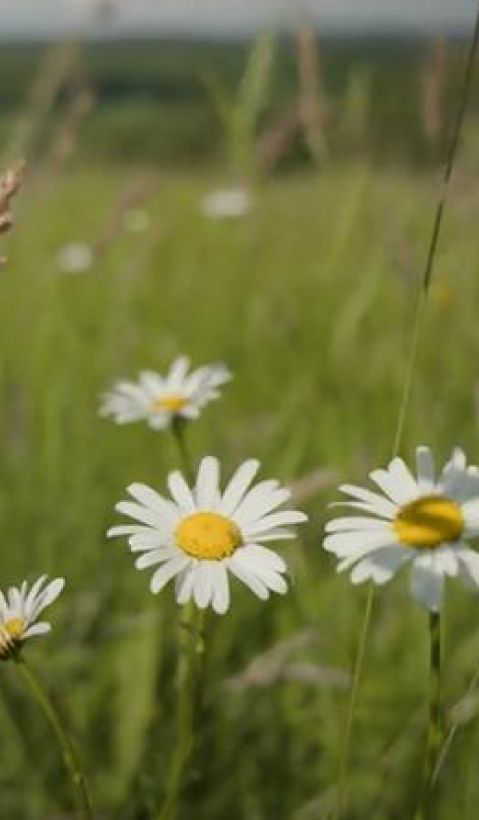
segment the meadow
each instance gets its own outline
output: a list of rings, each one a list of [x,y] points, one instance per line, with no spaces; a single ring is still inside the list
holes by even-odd
[[[133,480],[164,490],[167,473],[179,465],[171,437],[140,424],[119,427],[98,415],[99,395],[119,377],[133,378],[144,367],[163,372],[177,354],[188,353],[195,365],[220,360],[231,368],[235,380],[186,432],[194,461],[208,453],[219,455],[228,475],[247,456],[261,459],[263,476],[275,476],[293,488],[295,505],[311,516],[295,540],[278,549],[290,566],[291,592],[264,604],[236,582],[228,615],[208,619],[204,695],[198,746],[188,771],[178,819],[312,820],[330,817],[335,806],[338,767],[351,673],[367,590],[336,574],[335,560],[320,548],[329,506],[343,480],[363,482],[368,472],[391,456],[415,303],[417,278],[423,268],[438,189],[438,167],[373,162],[357,157],[250,181],[254,208],[242,220],[208,220],[198,207],[202,196],[226,183],[220,163],[191,167],[148,165],[140,155],[137,163],[34,163],[15,208],[17,224],[3,244],[9,260],[0,278],[0,419],[4,437],[0,465],[0,520],[3,544],[2,587],[45,573],[65,576],[68,587],[52,613],[53,634],[25,650],[72,732],[88,777],[96,817],[129,820],[153,817],[166,787],[175,731],[175,677],[178,609],[170,587],[154,598],[148,591],[147,573],[136,572],[124,541],[106,541],[106,529],[121,518],[112,509]],[[479,131],[473,117],[467,123],[448,204],[423,331],[401,453],[410,460],[416,443],[430,444],[443,460],[457,444],[477,461],[479,364],[477,227],[479,159]],[[344,816],[350,820],[403,820],[415,814],[424,754],[427,677],[426,613],[409,598],[405,573],[377,593],[355,721]],[[466,692],[479,664],[479,613],[477,597],[451,581],[445,606],[444,695],[446,721],[458,729],[440,776],[438,820],[477,817],[478,691]],[[70,796],[60,757],[42,715],[28,697],[12,663],[4,663],[0,674],[0,735],[3,740],[0,817],[10,820],[69,817]],[[58,269],[57,249],[71,242],[87,243],[94,253],[91,268],[75,275]],[[133,203],[149,216],[142,230],[129,230],[125,218]]]

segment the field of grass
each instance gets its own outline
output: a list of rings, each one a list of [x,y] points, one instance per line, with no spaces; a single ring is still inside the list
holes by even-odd
[[[174,715],[177,612],[170,587],[155,599],[148,591],[147,574],[134,571],[125,543],[106,541],[105,530],[119,519],[112,509],[134,479],[164,490],[167,471],[179,465],[170,436],[150,431],[142,424],[120,427],[98,416],[99,394],[120,376],[133,378],[141,367],[164,370],[178,353],[189,353],[195,365],[222,359],[232,369],[235,379],[187,432],[195,461],[208,452],[220,456],[228,473],[247,456],[259,457],[264,472],[296,487],[296,505],[309,511],[310,523],[282,550],[291,568],[291,593],[264,604],[236,583],[230,613],[209,618],[200,743],[182,797],[180,820],[291,820],[327,818],[333,806],[350,674],[367,592],[335,574],[335,562],[321,548],[323,525],[341,479],[363,481],[367,472],[390,457],[415,301],[415,282],[424,260],[438,186],[434,173],[375,168],[359,163],[257,183],[252,214],[235,222],[206,220],[197,207],[202,195],[223,182],[217,171],[189,172],[107,167],[54,175],[42,171],[31,175],[19,200],[15,230],[4,243],[10,260],[0,279],[0,419],[4,437],[0,465],[0,519],[3,548],[1,588],[44,572],[67,577],[67,590],[53,611],[54,633],[25,650],[71,728],[86,769],[98,818],[147,819],[164,793],[175,732]],[[427,675],[426,615],[409,597],[404,576],[378,592],[354,731],[345,817],[404,820],[414,815],[424,748]],[[402,454],[410,458],[416,443],[430,443],[442,459],[458,444],[477,462],[479,445],[477,396],[479,360],[477,217],[478,133],[469,130],[449,201],[407,422]],[[70,797],[58,753],[43,719],[8,662],[0,674],[1,818],[16,820],[65,817]],[[479,661],[478,598],[451,582],[446,607],[444,694],[447,716],[462,723],[441,774],[439,819],[476,819],[479,787],[476,771],[479,746],[478,695],[461,701]],[[54,260],[59,246],[85,240],[97,250],[92,270],[77,276],[60,272]],[[140,191],[151,221],[144,233],[122,231],[121,213],[132,191]]]

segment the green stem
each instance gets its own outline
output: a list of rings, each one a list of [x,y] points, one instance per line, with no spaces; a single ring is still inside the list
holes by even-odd
[[[429,670],[428,721],[425,762],[424,767],[421,806],[418,816],[425,820],[433,820],[435,816],[434,797],[435,773],[442,742],[441,693],[440,685],[441,669],[441,622],[439,613],[430,613],[429,620],[430,664]]]
[[[187,481],[191,483],[193,482],[193,469],[190,455],[186,441],[185,432],[186,421],[177,415],[173,419],[171,429],[178,451],[182,468],[185,474]]]
[[[461,724],[459,720],[455,720],[451,725],[439,752],[432,778],[432,786],[436,783],[443,766],[451,747],[458,730]],[[468,699],[474,694],[479,684],[479,666],[475,672],[466,691],[464,698]]]
[[[92,820],[92,815],[85,777],[81,768],[71,740],[62,723],[60,718],[46,692],[35,675],[19,653],[13,657],[17,667],[27,687],[40,707],[58,742],[65,767],[70,777],[71,783],[79,820]]]
[[[371,620],[374,598],[374,586],[370,583],[368,593],[365,611],[360,634],[354,667],[345,727],[340,756],[338,783],[338,796],[334,818],[338,820],[342,813],[344,804],[346,779],[355,709],[357,700],[368,634]]]
[[[413,382],[413,378],[419,349],[419,344],[429,289],[434,268],[448,190],[456,159],[465,115],[470,95],[474,65],[479,43],[479,4],[466,64],[462,88],[452,134],[446,157],[441,187],[434,215],[433,223],[424,268],[418,280],[418,286],[410,346],[403,383],[393,446],[393,456],[397,455],[401,446]],[[334,817],[338,820],[341,816],[344,799],[344,792],[354,716],[370,624],[375,590],[370,586],[360,637],[354,669],[343,744],[340,757],[338,787],[338,797]]]
[[[159,820],[170,820],[175,817],[178,803],[186,772],[195,747],[198,719],[201,703],[204,653],[205,649],[204,632],[204,612],[197,609],[191,602],[184,607],[179,626],[178,689],[178,718],[176,743],[164,802],[159,815]]]

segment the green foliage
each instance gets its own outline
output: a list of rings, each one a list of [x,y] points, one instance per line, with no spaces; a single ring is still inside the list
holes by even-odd
[[[106,227],[139,177],[130,169],[77,171],[53,180],[39,174],[23,196],[14,232],[3,240],[10,261],[0,280],[0,422],[3,433],[0,466],[0,528],[3,543],[2,588],[43,572],[66,575],[67,591],[52,611],[53,635],[29,645],[26,652],[69,722],[85,763],[99,817],[132,820],[145,816],[164,792],[174,736],[176,609],[170,588],[154,599],[147,589],[147,574],[135,571],[125,543],[106,541],[105,529],[118,519],[112,508],[130,482],[139,479],[164,491],[167,471],[178,466],[170,439],[138,425],[119,427],[97,415],[98,396],[116,377],[133,377],[141,367],[164,369],[176,353],[189,352],[195,364],[221,359],[230,364],[236,379],[188,432],[195,459],[208,452],[220,455],[227,474],[241,459],[255,454],[263,463],[263,473],[288,482],[325,469],[323,484],[298,504],[310,511],[311,521],[295,542],[283,549],[293,577],[291,594],[264,605],[235,583],[230,614],[210,619],[201,748],[185,791],[180,819],[215,820],[230,817],[285,820],[326,816],[332,805],[346,698],[344,679],[351,667],[365,594],[338,575],[319,544],[328,504],[340,479],[358,479],[389,458],[414,300],[414,276],[422,266],[436,187],[431,177],[396,171],[371,171],[361,163],[332,168],[313,178],[292,176],[257,190],[253,214],[238,222],[207,221],[199,211],[198,200],[219,181],[214,174],[175,173],[154,177],[146,206],[153,222],[145,234],[117,232],[105,246]],[[410,601],[404,577],[378,593],[353,743],[347,817],[383,820],[413,816],[423,747],[426,680],[426,616]],[[477,171],[477,132],[470,131],[449,208],[408,420],[404,455],[420,440],[432,444],[442,458],[458,443],[477,461],[478,266],[475,233],[477,193],[467,181]],[[12,667],[0,669],[0,731],[5,752],[0,774],[1,810],[9,820],[37,820],[68,808],[69,795],[56,749],[41,716],[28,701]],[[444,697],[448,709],[462,697],[479,659],[476,598],[451,582],[448,599]],[[475,766],[479,740],[474,704],[466,715],[443,771],[440,819],[475,820],[479,795]],[[78,238],[99,248],[93,270],[77,277],[59,272],[54,261],[58,247]],[[269,659],[294,640],[280,673],[267,676]],[[244,673],[253,661],[264,675],[254,684]]]
[[[264,123],[271,124],[296,105],[298,94],[296,43],[289,37],[273,39],[267,34],[254,43],[240,42],[162,40],[90,42],[80,50],[62,84],[55,106],[39,139],[45,141],[58,116],[74,97],[79,86],[90,89],[96,102],[89,114],[79,152],[86,161],[130,160],[139,156],[151,162],[210,162],[218,156],[219,147],[227,149],[229,163],[249,170],[255,163],[254,136]],[[334,156],[348,159],[367,148],[370,158],[420,164],[431,162],[431,147],[421,124],[421,75],[430,43],[424,39],[386,37],[351,39],[321,37],[319,44],[321,59],[321,85],[325,94],[326,138]],[[21,115],[28,131],[29,106],[42,104],[33,81],[48,53],[49,43],[4,43],[0,51],[0,137],[3,147],[10,122]],[[444,111],[453,109],[463,58],[463,44],[452,40],[447,47],[447,79],[443,92]],[[437,161],[449,123],[444,119],[433,159]],[[292,149],[291,161],[305,161],[301,139]]]
[[[251,48],[246,65],[235,95],[232,97],[216,75],[205,75],[204,82],[213,102],[224,131],[230,165],[234,173],[251,174],[256,165],[255,146],[259,119],[268,103],[274,54],[274,42],[271,36],[263,35],[255,42]]]

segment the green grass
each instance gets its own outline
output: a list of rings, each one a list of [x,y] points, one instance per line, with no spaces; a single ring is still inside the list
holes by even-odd
[[[201,746],[185,790],[180,820],[325,818],[332,804],[347,697],[343,675],[351,670],[366,593],[335,574],[334,561],[321,550],[322,529],[337,481],[359,479],[390,456],[412,318],[415,278],[423,265],[437,187],[432,175],[369,169],[361,164],[333,168],[318,176],[293,176],[259,185],[253,215],[237,223],[207,222],[198,211],[198,198],[221,181],[216,174],[150,173],[147,206],[153,221],[147,233],[135,236],[112,231],[112,242],[104,242],[127,191],[144,182],[144,170],[114,168],[32,179],[18,205],[18,222],[7,244],[9,263],[0,280],[1,486],[2,588],[43,572],[66,575],[68,588],[53,612],[53,635],[28,646],[28,655],[71,725],[87,770],[99,818],[144,819],[164,791],[174,735],[176,608],[170,588],[154,599],[148,592],[148,574],[135,572],[125,543],[106,541],[105,529],[119,519],[112,507],[133,479],[164,489],[167,471],[177,466],[173,442],[139,424],[121,428],[97,416],[98,394],[119,376],[132,377],[144,366],[163,370],[177,353],[188,352],[196,365],[221,358],[233,369],[236,379],[188,432],[195,459],[208,452],[221,456],[227,474],[246,456],[260,457],[265,474],[292,482],[319,468],[334,474],[303,503],[312,518],[294,543],[282,549],[292,568],[292,593],[263,604],[235,583],[230,614],[210,621]],[[425,613],[410,601],[404,577],[378,593],[355,727],[348,788],[348,819],[411,817],[419,785],[424,736],[427,651]],[[471,132],[451,194],[407,421],[403,453],[410,458],[415,443],[431,443],[441,459],[458,443],[479,460],[477,411],[479,262],[477,251],[477,134]],[[54,743],[10,664],[3,665],[0,674],[1,817],[17,820],[57,817],[71,799]],[[444,695],[449,707],[461,697],[479,660],[478,603],[474,595],[452,584],[447,598]],[[476,763],[479,741],[475,699],[467,722],[458,735],[442,774],[440,818],[475,818],[479,796]],[[72,239],[103,243],[92,273],[74,277],[59,273],[53,261],[57,248]],[[291,640],[285,668],[268,676],[269,655]],[[238,681],[252,662],[260,663],[263,685]]]

